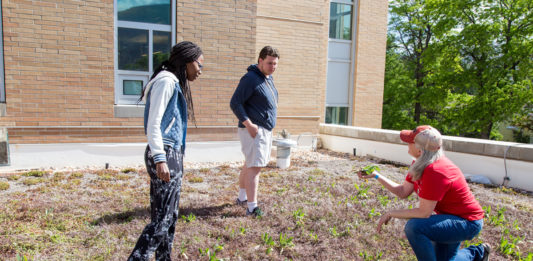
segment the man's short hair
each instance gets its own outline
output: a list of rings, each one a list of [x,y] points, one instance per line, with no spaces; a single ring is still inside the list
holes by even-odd
[[[268,56],[277,57],[279,60],[280,56],[277,50],[277,49],[274,48],[270,46],[266,46],[264,47],[263,47],[259,54],[258,61],[259,59],[263,59],[263,60]]]

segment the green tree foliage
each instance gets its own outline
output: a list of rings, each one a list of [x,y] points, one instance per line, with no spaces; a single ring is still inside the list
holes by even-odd
[[[532,40],[533,32],[533,0],[468,0],[464,1],[444,0],[429,0],[423,1],[393,0],[390,7],[389,43],[387,53],[383,127],[396,129],[412,127],[419,124],[432,124],[446,134],[484,138],[497,137],[496,125],[500,122],[513,119],[521,119],[530,112],[533,98],[532,74],[533,48]]]

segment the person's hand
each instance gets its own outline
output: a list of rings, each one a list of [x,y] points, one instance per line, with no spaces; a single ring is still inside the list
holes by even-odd
[[[165,162],[160,162],[156,164],[157,173],[157,177],[162,180],[166,182],[169,182],[170,180],[170,174],[167,163]]]
[[[382,215],[378,222],[377,228],[377,232],[380,233],[382,225],[384,225],[388,224],[388,223],[392,217],[390,216],[390,212],[386,212],[383,216]]]
[[[362,171],[358,171],[357,174],[360,179],[367,179],[374,178],[375,175],[378,174],[377,171],[373,171],[372,174],[369,175],[365,172],[361,170]]]
[[[247,124],[246,128],[252,138],[255,138],[258,133],[258,126],[255,124],[252,123],[248,125]]]

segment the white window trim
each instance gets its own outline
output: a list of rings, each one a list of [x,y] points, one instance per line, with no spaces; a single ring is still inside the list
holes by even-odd
[[[149,78],[153,72],[153,31],[164,31],[171,32],[171,47],[176,43],[176,0],[171,0],[171,25],[150,24],[137,22],[123,21],[118,21],[118,7],[117,0],[114,0],[114,75],[115,105],[120,105],[137,104],[139,96],[123,95],[123,91],[122,80],[142,80],[144,87],[147,83]],[[118,27],[125,28],[149,30],[149,37],[148,41],[149,51],[148,49],[149,62],[148,66],[149,70],[148,72],[139,71],[121,70],[118,69]]]

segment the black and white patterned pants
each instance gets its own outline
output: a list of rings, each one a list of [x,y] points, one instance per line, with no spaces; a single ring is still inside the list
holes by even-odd
[[[151,179],[150,188],[151,223],[145,227],[136,244],[128,260],[148,260],[155,251],[156,260],[171,260],[171,252],[175,229],[175,224],[178,218],[180,193],[183,174],[183,153],[177,152],[170,146],[165,146],[167,162],[170,173],[170,182],[165,182],[157,177],[156,165],[153,160],[149,146],[147,146],[145,153],[145,163]]]

